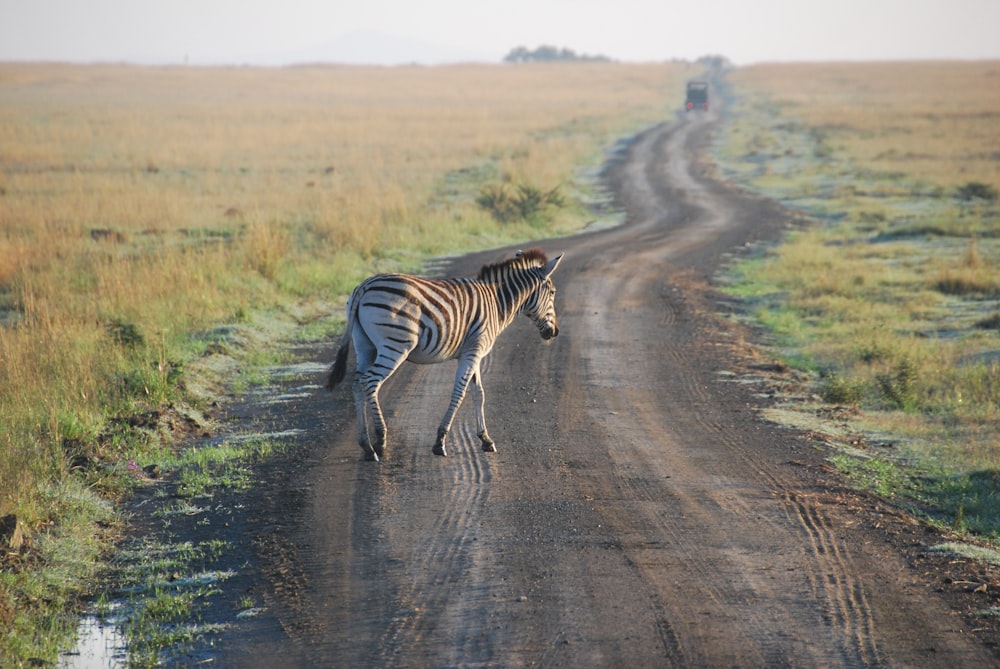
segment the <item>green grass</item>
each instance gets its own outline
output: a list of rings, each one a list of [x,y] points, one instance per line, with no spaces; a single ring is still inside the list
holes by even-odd
[[[134,542],[115,557],[116,564],[115,577],[120,593],[103,596],[96,607],[108,623],[116,625],[128,643],[128,664],[132,667],[159,667],[167,656],[181,652],[200,637],[217,631],[217,627],[201,624],[198,611],[212,598],[219,595],[226,580],[232,575],[226,572],[198,571],[201,565],[208,564],[229,548],[224,542],[212,540],[194,544],[187,542],[160,544],[140,540]]]
[[[852,429],[898,445],[860,458],[848,450],[831,458],[850,480],[943,525],[995,543],[1000,537],[997,474],[1000,469],[1000,342],[992,325],[1000,292],[1000,212],[992,185],[970,173],[954,186],[954,172],[939,172],[903,159],[889,172],[869,152],[872,143],[892,135],[896,151],[907,152],[907,143],[922,141],[923,135],[902,131],[927,121],[902,107],[892,116],[864,110],[898,103],[896,98],[877,98],[868,108],[855,107],[853,88],[831,83],[817,103],[796,93],[792,82],[761,76],[751,85],[737,91],[732,117],[713,147],[722,173],[747,188],[777,199],[800,214],[800,224],[779,243],[731,269],[725,290],[743,301],[753,319],[770,330],[773,353],[791,366],[813,375],[815,390],[825,404],[853,407]],[[792,68],[806,91],[826,66]],[[963,133],[962,119],[948,116],[948,132]],[[842,123],[816,122],[836,114],[851,121]],[[966,130],[991,131],[970,118]],[[852,82],[866,73],[865,66],[851,72]],[[947,143],[934,141],[933,150],[946,151]],[[942,163],[953,160],[951,153],[942,154]],[[885,70],[866,68],[881,77]],[[816,412],[812,404],[800,410]]]
[[[889,499],[908,494],[912,489],[911,479],[900,466],[893,462],[888,460],[874,458],[862,458],[842,453],[838,453],[831,456],[830,461],[839,469],[846,474],[849,479],[860,487],[872,490],[878,494]]]
[[[271,456],[282,451],[283,445],[270,439],[262,438],[245,439],[238,443],[227,441],[216,445],[195,447],[185,450],[173,465],[180,470],[179,479],[172,494],[188,499],[211,497],[214,489],[223,488],[240,491],[248,489],[252,484],[250,464]]]
[[[935,476],[926,476],[922,482],[928,498],[933,502],[934,507],[929,515],[933,520],[958,532],[967,533],[990,540],[995,545],[1000,545],[1000,473],[994,470],[955,473],[946,472]]]
[[[955,556],[969,558],[973,559],[996,566],[1000,566],[1000,552],[988,548],[955,542],[948,542],[932,547],[930,550],[938,552],[944,552]],[[1000,611],[990,613],[996,616]],[[1000,607],[992,607],[996,610]]]
[[[220,594],[231,574],[211,570],[215,561],[232,548],[222,540],[207,540],[196,544],[183,540],[160,543],[138,536],[113,555],[110,567],[105,574],[105,588],[97,598],[96,610],[105,612],[104,619],[118,629],[128,643],[128,665],[134,667],[160,666],[166,659],[183,656],[185,649],[222,628],[200,623],[200,610],[214,597]],[[216,492],[221,489],[241,491],[252,486],[252,464],[284,450],[287,446],[273,439],[250,435],[205,446],[192,447],[175,452],[167,448],[160,452],[160,470],[169,477],[153,497],[159,502],[151,516],[161,524],[163,536],[169,536],[178,517],[199,516],[211,509]],[[67,624],[74,623],[76,618],[68,617]]]
[[[113,507],[108,501],[75,479],[69,479],[47,492],[63,521],[16,557],[19,562],[7,562],[5,568],[0,569],[0,610],[10,612],[0,623],[4,631],[4,651],[0,652],[0,666],[14,666],[31,658],[54,657],[64,639],[75,631],[78,619],[73,614],[79,604],[81,583],[89,582],[97,577],[101,558],[110,537],[114,536],[118,521]],[[44,570],[36,571],[32,568],[36,565],[44,565]]]

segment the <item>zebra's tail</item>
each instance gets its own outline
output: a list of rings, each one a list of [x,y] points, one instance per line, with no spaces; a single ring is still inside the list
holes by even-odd
[[[349,300],[348,313],[348,319],[335,362],[332,367],[325,387],[328,391],[332,391],[344,378],[346,373],[347,362],[351,341],[351,335],[356,321],[357,303],[352,294],[352,299]]]
[[[332,391],[343,379],[346,373],[347,361],[350,345],[349,332],[343,339],[335,361],[331,370],[325,387],[328,391]]]

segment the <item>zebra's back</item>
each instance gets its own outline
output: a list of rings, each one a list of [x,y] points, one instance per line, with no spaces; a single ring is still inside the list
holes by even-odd
[[[458,355],[470,334],[478,334],[483,315],[495,311],[495,299],[492,308],[482,285],[470,279],[446,279],[440,280],[402,274],[380,274],[369,278],[357,287],[352,296],[358,307],[358,323],[370,337],[379,333],[389,341],[387,345],[409,350],[407,359],[418,364],[434,363],[453,358]]]

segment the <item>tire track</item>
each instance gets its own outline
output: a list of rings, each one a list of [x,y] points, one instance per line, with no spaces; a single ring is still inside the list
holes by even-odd
[[[808,572],[816,597],[827,602],[839,628],[844,631],[844,654],[860,666],[882,666],[881,654],[875,640],[875,625],[870,605],[863,584],[853,576],[854,567],[841,548],[829,522],[816,508],[801,501],[796,493],[787,490],[785,498],[797,511],[797,518],[811,541],[814,556],[827,572],[826,579],[818,578],[813,571]]]
[[[393,578],[398,585],[389,603],[394,610],[374,644],[369,660],[381,667],[397,666],[403,656],[412,659],[425,656],[428,662],[453,648],[447,641],[469,625],[468,604],[456,595],[475,586],[474,569],[478,559],[477,529],[482,521],[481,509],[488,503],[492,476],[488,456],[481,451],[473,406],[464,404],[453,426],[447,459],[432,455],[423,442],[436,432],[438,411],[430,407],[448,399],[420,388],[441,388],[454,373],[451,365],[442,365],[440,369],[422,369],[398,392],[407,396],[406,416],[423,416],[395,450],[409,452],[405,464],[392,467],[394,475],[407,479],[405,488],[400,485],[383,488],[386,510],[377,520],[388,543],[397,549],[408,546],[403,562],[401,577]],[[439,510],[430,526],[421,526],[419,517],[407,511],[436,505]],[[413,472],[422,469],[433,472],[432,476],[410,481]],[[414,407],[411,399],[421,398]],[[435,374],[435,379],[421,378]]]
[[[713,423],[705,426],[729,452],[743,460],[756,474],[761,482],[784,502],[786,519],[799,526],[810,549],[810,560],[818,566],[817,570],[809,569],[802,572],[808,577],[815,599],[826,602],[827,611],[836,628],[841,630],[843,655],[852,663],[861,666],[881,666],[881,654],[877,645],[872,607],[862,581],[854,575],[858,570],[838,539],[836,530],[819,507],[809,501],[807,496],[794,490],[789,483],[776,475],[754,455],[760,449],[748,448],[742,435],[732,433],[722,425]],[[748,516],[751,509],[745,506],[737,511],[737,515]]]
[[[684,374],[689,341],[662,348],[658,376],[670,378],[682,388],[683,408],[668,413],[680,427],[673,428],[674,439],[660,437],[657,451],[677,468],[690,466],[689,459],[668,455],[681,449],[682,434],[703,434],[721,444],[720,451],[739,457],[755,472],[761,485],[748,484],[730,494],[718,492],[721,472],[713,478],[695,470],[685,474],[684,480],[708,479],[708,483],[685,490],[664,484],[656,477],[629,475],[627,464],[643,460],[642,471],[655,470],[656,464],[645,452],[611,453],[618,462],[617,480],[629,502],[657,506],[657,500],[670,499],[669,505],[703,524],[730,517],[736,522],[751,516],[762,495],[770,495],[769,503],[782,505],[784,522],[776,522],[773,509],[767,521],[775,533],[788,532],[787,519],[792,519],[802,532],[786,539],[783,551],[794,552],[800,543],[810,547],[808,558],[824,576],[815,576],[815,570],[805,569],[810,591],[825,604],[823,617],[833,622],[828,654],[820,653],[815,661],[877,667],[880,661],[871,609],[862,583],[851,576],[853,566],[842,552],[830,527],[815,509],[793,499],[787,484],[756,462],[742,443],[744,435],[731,435],[711,409],[716,393],[701,376]],[[725,573],[725,558],[703,561],[704,548],[688,541],[691,534],[705,540],[705,535],[661,514],[658,524],[680,555],[687,582],[699,584],[685,591],[685,596],[713,606],[713,617],[722,618],[735,602],[780,596],[761,583],[745,584]],[[702,189],[690,172],[678,147],[687,140],[684,132],[647,136],[634,148],[640,162],[645,164],[642,181],[633,175],[627,185],[647,194],[657,191],[650,183],[664,176],[663,165],[675,185],[671,192],[682,191],[697,204]],[[640,268],[655,266],[654,253],[640,251],[631,276],[622,277],[614,289],[596,294],[612,296],[598,311],[614,315],[616,305],[642,301],[633,297],[654,293],[660,296],[660,314],[628,310],[629,318],[657,320],[665,330],[677,323],[679,308],[664,289],[663,274],[651,276]],[[758,633],[772,618],[792,621],[796,613],[769,608],[764,618],[751,609],[749,617],[727,622],[736,646],[760,649],[759,661],[769,664],[787,662],[781,647],[787,638],[762,644]],[[725,223],[721,214],[693,216],[688,209],[689,225],[664,229],[658,249],[677,248],[669,257],[679,258],[708,231]],[[613,421],[611,441],[639,443],[665,430],[661,425],[636,426],[634,417]],[[601,341],[615,342],[615,333],[628,331],[627,319],[594,317],[583,327]],[[644,368],[648,375],[650,360],[639,366],[627,343],[620,343],[612,356],[627,369]],[[691,643],[681,653],[695,664],[723,662],[733,658],[705,656]],[[655,400],[638,396],[630,401],[615,401],[610,413],[617,418],[628,404],[655,406]],[[629,392],[641,394],[646,376],[631,379]],[[648,225],[661,225],[667,214],[646,214]],[[648,518],[625,531],[641,535]],[[660,200],[659,212],[666,212],[678,203]],[[639,539],[632,546],[623,541],[625,551],[650,545]],[[582,381],[602,386],[600,373]],[[595,357],[587,367],[599,370],[602,363]],[[695,235],[685,228],[693,225],[700,230]],[[612,386],[624,380],[612,377]]]
[[[784,503],[786,519],[799,527],[810,550],[810,560],[819,568],[802,571],[808,577],[815,600],[824,601],[830,618],[841,631],[842,649],[845,658],[854,665],[870,667],[882,665],[881,653],[875,640],[876,633],[872,607],[862,580],[854,575],[859,571],[838,538],[836,529],[818,506],[812,503],[806,494],[797,491],[754,456],[760,449],[749,448],[741,435],[733,434],[720,424],[710,424],[705,427],[717,437],[729,452],[743,460],[756,474],[760,481]],[[748,515],[749,507],[738,510],[740,515]]]
[[[854,567],[845,554],[830,525],[817,508],[802,502],[794,492],[765,466],[761,466],[752,454],[759,451],[746,448],[744,435],[733,435],[722,426],[713,422],[707,422],[702,426],[718,437],[729,451],[740,455],[766,485],[783,493],[784,502],[798,513],[787,515],[799,523],[811,545],[811,557],[827,574],[826,578],[818,578],[813,570],[806,570],[816,597],[825,602],[832,618],[837,621],[843,640],[842,651],[848,660],[866,667],[880,664],[879,652],[875,642],[874,623],[871,607],[861,581],[853,577]],[[657,146],[667,151],[665,164],[669,165],[669,174],[673,184],[688,192],[688,197],[694,200],[694,206],[701,209],[698,223],[699,227],[707,227],[701,219],[710,218],[701,196],[705,190],[691,171],[691,164],[685,159],[691,153],[680,150],[680,143],[687,140],[681,133],[673,133],[674,143],[658,142]],[[688,394],[700,403],[707,402],[711,394],[703,381],[690,377],[685,385]],[[737,517],[746,517],[748,508],[735,509]],[[673,309],[666,309],[671,321],[677,321]],[[721,218],[730,212],[719,212],[716,206],[715,219]],[[679,346],[675,349],[679,355],[682,350]]]

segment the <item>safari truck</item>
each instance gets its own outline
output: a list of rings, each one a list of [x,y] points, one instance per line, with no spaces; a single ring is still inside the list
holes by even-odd
[[[687,85],[687,91],[685,107],[687,111],[691,111],[695,109],[708,110],[708,83],[703,81],[690,81]]]

